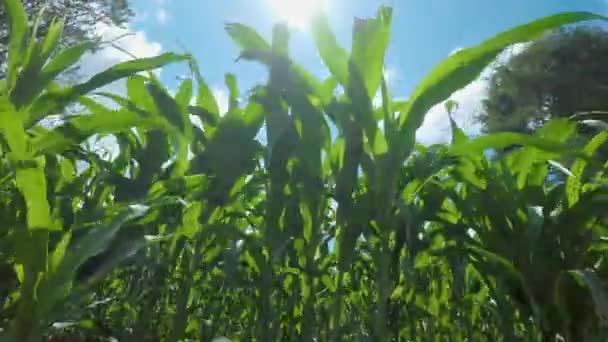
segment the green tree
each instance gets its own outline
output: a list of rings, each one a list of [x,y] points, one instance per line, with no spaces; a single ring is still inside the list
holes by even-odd
[[[490,78],[487,98],[483,103],[483,109],[479,116],[484,131],[488,133],[506,131],[531,133],[548,120],[563,117],[569,117],[576,113],[604,110],[608,109],[608,65],[606,61],[608,57],[608,32],[601,27],[580,26],[573,28],[564,28],[547,35],[530,44],[519,54],[513,56],[504,64],[498,67]]]

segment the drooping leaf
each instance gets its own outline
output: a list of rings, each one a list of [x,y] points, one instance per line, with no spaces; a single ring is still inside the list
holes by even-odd
[[[420,127],[428,110],[435,105],[446,99],[454,92],[476,79],[486,66],[493,61],[502,50],[513,44],[533,40],[549,30],[565,25],[594,19],[607,20],[604,16],[586,12],[567,12],[543,18],[524,25],[519,26],[499,34],[475,47],[461,50],[439,63],[424,79],[416,88],[410,98],[400,117],[401,126],[403,130],[402,135],[411,135]]]
[[[519,133],[505,132],[503,133],[497,133],[478,137],[455,145],[451,147],[450,152],[454,154],[461,154],[478,155],[482,153],[486,150],[493,149],[500,150],[517,145],[534,147],[543,150],[559,154],[568,154],[579,155],[578,151],[573,146],[556,141]]]
[[[100,224],[93,228],[79,239],[72,239],[72,243],[67,248],[62,259],[56,266],[55,270],[49,272],[41,282],[39,289],[41,299],[37,308],[37,313],[40,317],[44,317],[57,303],[68,295],[69,287],[79,267],[83,265],[89,258],[99,254],[105,250],[121,228],[126,222],[142,215],[147,211],[148,207],[136,206],[132,206],[117,214],[111,221],[106,224]]]
[[[32,105],[26,125],[28,127],[36,123],[42,118],[47,115],[55,113],[63,109],[67,104],[92,91],[121,79],[134,75],[140,72],[153,70],[172,63],[188,60],[190,56],[171,53],[166,53],[155,57],[137,59],[117,64],[102,72],[95,75],[85,82],[74,86],[48,92],[40,96]]]
[[[107,113],[97,113],[89,115],[84,115],[70,120],[65,124],[37,136],[32,139],[32,145],[38,153],[59,153],[84,141],[94,135],[98,135],[113,134],[121,132],[129,132],[133,127],[144,128],[157,128],[166,129],[167,126],[155,120],[148,120],[135,113],[128,111],[109,111],[114,115],[107,115]]]

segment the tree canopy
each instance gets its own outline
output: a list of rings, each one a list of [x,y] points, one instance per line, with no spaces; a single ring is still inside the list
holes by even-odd
[[[497,67],[489,81],[488,96],[483,103],[483,109],[479,116],[484,131],[488,133],[510,131],[530,133],[549,119],[569,117],[576,113],[608,109],[608,32],[604,28],[589,26],[580,26],[560,29],[537,40],[526,47],[524,51],[511,57],[507,62]]]

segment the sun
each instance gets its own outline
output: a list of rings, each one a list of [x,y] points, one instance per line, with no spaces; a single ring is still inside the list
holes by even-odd
[[[267,0],[269,1],[275,16],[280,20],[286,22],[292,28],[300,30],[307,30],[314,16],[320,12],[326,12],[329,7],[329,0]]]

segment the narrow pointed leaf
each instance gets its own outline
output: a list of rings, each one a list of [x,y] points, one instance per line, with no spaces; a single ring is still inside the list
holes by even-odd
[[[377,17],[366,19],[355,19],[353,30],[352,61],[359,71],[362,77],[370,98],[374,97],[382,79],[385,53],[388,46],[390,35],[392,16],[392,9],[389,7],[382,6],[378,12]]]
[[[9,50],[7,76],[7,85],[9,89],[13,87],[16,80],[19,66],[23,62],[27,36],[28,26],[28,19],[21,0],[4,0],[4,5],[5,5],[9,20],[9,38],[10,36],[8,47]]]
[[[328,18],[324,15],[319,15],[314,21],[311,26],[313,35],[317,46],[317,49],[324,63],[328,68],[332,75],[337,79],[339,83],[346,87],[349,81],[348,71],[349,57],[347,51],[340,47],[336,37],[330,27]]]
[[[583,175],[588,163],[586,159],[577,159],[571,168],[572,170],[572,176],[567,179],[566,184],[566,193],[569,207],[573,207],[580,199]],[[585,147],[582,152],[586,157],[592,158],[595,153],[608,139],[608,129],[594,136],[590,142]]]
[[[52,114],[62,110],[65,106],[74,101],[79,97],[99,88],[119,80],[136,74],[140,72],[153,70],[172,63],[188,60],[190,56],[171,53],[166,53],[155,57],[138,59],[117,64],[110,68],[94,76],[86,82],[71,87],[45,93],[34,102],[30,111],[30,116],[26,124],[28,127],[37,122],[46,115]]]

